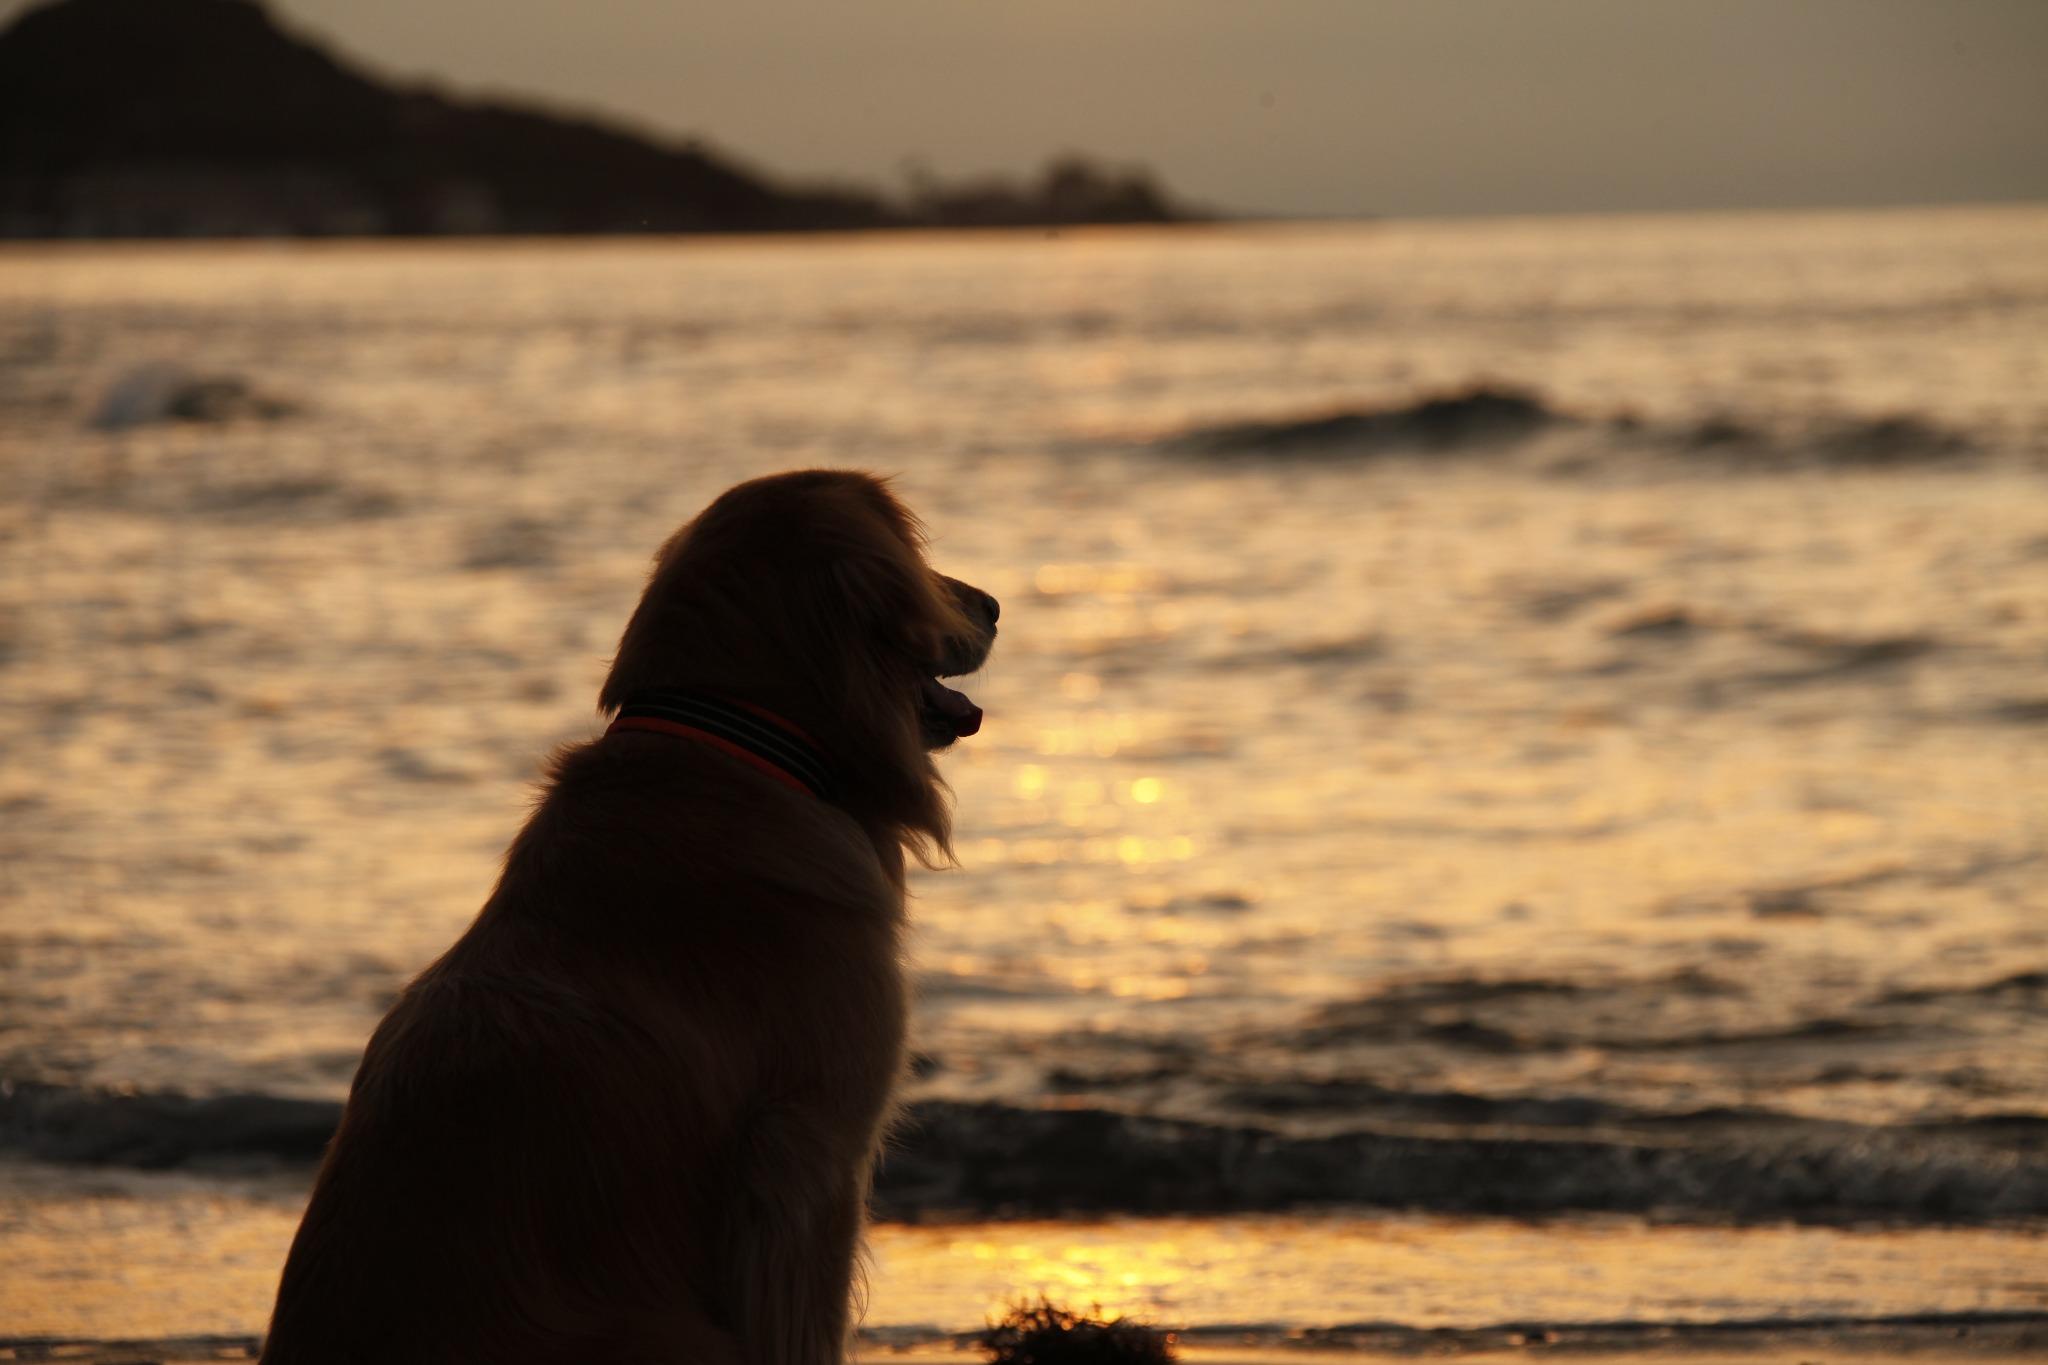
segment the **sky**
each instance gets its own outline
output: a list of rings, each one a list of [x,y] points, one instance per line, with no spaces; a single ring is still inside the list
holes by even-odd
[[[389,77],[438,80],[457,92],[515,95],[609,117],[676,139],[693,136],[777,176],[900,187],[912,165],[945,177],[1030,171],[1063,150],[1147,166],[1182,197],[1223,210],[1291,215],[1454,215],[2048,200],[2048,0],[745,0],[270,0],[288,24]],[[0,21],[26,8],[26,0],[0,0]]]

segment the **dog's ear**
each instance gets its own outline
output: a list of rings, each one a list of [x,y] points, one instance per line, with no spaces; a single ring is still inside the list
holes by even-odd
[[[691,680],[686,662],[705,613],[700,605],[687,603],[690,574],[684,562],[691,536],[698,523],[694,520],[676,532],[657,552],[650,578],[626,625],[599,695],[599,710],[608,715],[617,711],[634,693],[656,686],[682,685]]]
[[[849,778],[866,788],[857,803],[890,824],[899,840],[929,866],[951,862],[946,787],[933,764],[922,733],[919,702],[922,681],[939,670],[949,641],[973,629],[945,580],[925,563],[922,528],[877,480],[861,489],[863,507],[837,524],[838,544],[800,576],[805,621],[796,634],[804,643],[813,683],[838,713],[831,726]]]
[[[820,695],[838,698],[853,728],[905,733],[915,739],[915,695],[920,676],[930,676],[949,636],[965,628],[964,616],[941,579],[924,563],[921,537],[906,512],[898,522],[887,505],[876,509],[851,509],[823,554],[806,555],[802,567],[777,588],[795,600],[790,645],[815,678]]]
[[[852,624],[875,646],[912,661],[926,673],[943,656],[947,640],[970,628],[952,591],[925,560],[927,537],[920,520],[894,496],[885,480],[862,474],[836,472],[815,491],[823,495],[814,506],[807,566],[811,574],[824,573],[825,582],[812,584],[824,607]]]
[[[941,577],[924,562],[921,544],[899,542],[892,546],[878,546],[874,554],[850,556],[833,564],[834,592],[849,614],[862,621],[868,637],[912,663],[920,672],[931,674],[946,655],[948,641],[972,629],[959,604]]]

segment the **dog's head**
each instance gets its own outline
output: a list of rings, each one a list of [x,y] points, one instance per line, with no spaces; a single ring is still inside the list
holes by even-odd
[[[700,689],[769,708],[802,726],[833,758],[841,786],[837,799],[858,818],[927,856],[949,856],[945,788],[928,754],[978,730],[982,713],[967,696],[939,681],[981,668],[995,639],[998,603],[986,592],[938,573],[925,562],[923,527],[878,478],[852,471],[811,470],[760,478],[729,489],[661,548],[649,586],[625,630],[599,705],[610,712],[641,691],[662,687]]]

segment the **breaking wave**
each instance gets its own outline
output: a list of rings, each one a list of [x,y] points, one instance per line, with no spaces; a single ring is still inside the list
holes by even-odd
[[[882,1218],[1041,1216],[1080,1213],[1217,1213],[1350,1206],[1525,1216],[1594,1211],[1742,1220],[1883,1218],[1935,1222],[1976,1222],[2048,1215],[2048,1120],[2022,1116],[1957,1129],[1869,1129],[1727,1112],[1672,1117],[1661,1125],[1636,1123],[1597,1106],[1574,1113],[1497,1111],[1487,1117],[1525,1120],[1477,1127],[1385,1122],[1321,1136],[1293,1135],[1258,1126],[1142,1117],[1095,1108],[1028,1109],[992,1103],[928,1101],[913,1106],[884,1159],[874,1194]],[[311,1163],[318,1158],[339,1119],[339,1103],[260,1095],[120,1094],[23,1083],[0,1092],[0,1150],[43,1162],[211,1169]],[[1466,1120],[1490,1102],[1465,1097]],[[1529,1119],[1568,1120],[1572,1126],[1544,1126]]]
[[[1773,1140],[1759,1129],[1702,1116],[1691,1134],[1632,1135],[1594,1130],[1445,1132],[1410,1126],[1300,1138],[1261,1128],[1143,1118],[1092,1109],[1021,1110],[1005,1106],[930,1103],[919,1106],[881,1171],[876,1194],[883,1213],[906,1216],[937,1210],[990,1214],[1220,1212],[1356,1205],[1449,1212],[1534,1215],[1572,1211],[1655,1212],[1708,1217],[1817,1219],[1879,1216],[1936,1221],[1964,1221],[2048,1214],[2048,1163],[1974,1143],[1944,1142],[1911,1133],[1869,1130],[1853,1141],[1800,1129]]]
[[[1337,409],[1275,419],[1238,421],[1198,427],[1167,438],[1167,449],[1201,456],[1246,453],[1296,454],[1376,451],[1405,448],[1440,451],[1517,441],[1560,422],[1572,420],[1554,411],[1531,392],[1516,388],[1481,385],[1458,391],[1431,395],[1390,407]]]
[[[1484,382],[1465,388],[1427,393],[1391,404],[1339,407],[1197,425],[1162,437],[1157,446],[1170,453],[1201,456],[1365,456],[1395,452],[1443,453],[1505,449],[1554,431],[1606,437],[1624,443],[1632,453],[1663,450],[1695,463],[1711,459],[1740,468],[1899,466],[1981,454],[1984,443],[1969,433],[1911,412],[1831,413],[1770,419],[1725,412],[1688,420],[1650,420],[1630,413],[1604,414],[1562,408],[1529,388]]]
[[[234,1160],[317,1161],[332,1136],[341,1112],[340,1103],[245,1093],[200,1098],[176,1093],[118,1093],[25,1083],[0,1087],[0,1151],[13,1151],[37,1160],[163,1169]]]
[[[257,389],[241,376],[196,373],[172,362],[151,362],[128,369],[109,382],[88,413],[87,426],[100,431],[116,431],[167,421],[215,423],[252,419],[269,421],[295,414],[296,405]]]
[[[1888,413],[1871,416],[1828,415],[1788,431],[1779,431],[1745,418],[1724,414],[1708,417],[1669,434],[1685,449],[1777,463],[1805,459],[1834,465],[1889,465],[1947,458],[1976,452],[1979,443],[1966,434],[1910,413]]]

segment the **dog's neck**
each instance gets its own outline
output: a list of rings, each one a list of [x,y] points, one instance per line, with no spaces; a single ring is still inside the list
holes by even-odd
[[[747,763],[784,784],[829,801],[835,788],[831,766],[810,737],[793,723],[764,708],[702,692],[674,689],[652,689],[629,696],[605,734],[626,730],[652,731],[705,743]]]

